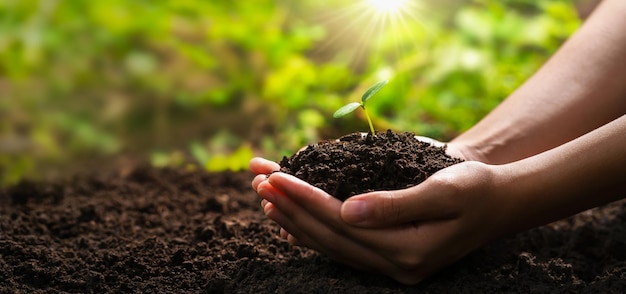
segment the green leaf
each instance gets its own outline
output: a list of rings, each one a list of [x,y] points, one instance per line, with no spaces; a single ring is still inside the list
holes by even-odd
[[[211,157],[206,147],[201,144],[197,142],[192,142],[189,148],[192,155],[197,161],[201,166],[203,166],[207,164]]]
[[[383,80],[378,82],[369,88],[363,95],[361,100],[364,103],[368,100],[374,95],[383,87],[387,84],[388,81],[387,80]]]
[[[347,114],[352,112],[356,109],[361,106],[361,103],[356,102],[352,102],[342,107],[336,111],[333,115],[334,118],[337,118],[345,116]]]

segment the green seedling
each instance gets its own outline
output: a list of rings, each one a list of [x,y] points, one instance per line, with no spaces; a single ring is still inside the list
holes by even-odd
[[[373,97],[378,91],[387,84],[388,80],[384,80],[378,82],[365,91],[361,99],[361,102],[353,102],[345,105],[336,111],[333,115],[334,118],[342,117],[352,112],[360,107],[364,110],[370,129],[372,136],[375,136],[375,131],[370,117],[366,109],[365,104],[366,106],[366,101]]]

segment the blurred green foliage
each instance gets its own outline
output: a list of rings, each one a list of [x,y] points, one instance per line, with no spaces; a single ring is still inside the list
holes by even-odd
[[[25,175],[40,176],[45,166],[65,167],[78,162],[124,154],[151,161],[156,165],[181,165],[193,162],[210,170],[243,169],[253,153],[277,159],[280,154],[289,154],[308,143],[354,131],[366,131],[367,125],[359,118],[338,121],[332,119],[333,111],[356,97],[375,81],[388,77],[390,83],[370,105],[376,127],[404,130],[445,140],[470,127],[530,76],[580,24],[573,2],[563,0],[447,1],[411,1],[406,11],[387,17],[377,15],[361,0],[315,1],[259,0],[252,1],[150,0],[69,1],[51,0],[1,0],[0,9],[0,181],[5,184],[15,182]]]

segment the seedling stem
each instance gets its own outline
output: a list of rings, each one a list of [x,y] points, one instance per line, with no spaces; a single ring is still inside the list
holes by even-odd
[[[384,86],[388,83],[387,79],[382,81],[378,82],[366,90],[361,99],[361,102],[353,102],[343,106],[335,112],[333,116],[336,118],[342,117],[352,112],[360,106],[364,110],[370,129],[372,136],[375,136],[375,130],[373,126],[372,121],[369,115],[365,106],[367,100],[369,100],[375,94]]]
[[[362,106],[363,109],[365,113],[370,129],[371,133],[374,137],[375,134],[375,131],[373,126],[372,121],[367,111],[366,111],[364,106]]]

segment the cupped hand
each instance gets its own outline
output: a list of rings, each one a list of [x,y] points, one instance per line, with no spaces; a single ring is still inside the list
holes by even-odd
[[[445,143],[429,137],[421,136],[415,136],[416,139],[420,141],[425,142],[437,147],[441,147],[445,148],[446,153],[450,156],[461,159],[466,160],[485,162],[485,158],[484,158],[475,150],[469,146],[453,142]]]
[[[326,254],[332,259],[357,268],[387,275],[405,284],[414,284],[443,267],[450,264],[503,233],[509,210],[506,200],[497,191],[502,177],[498,174],[495,166],[469,161],[452,166],[438,172],[419,185],[403,190],[373,192],[354,196],[343,202],[297,178],[283,173],[271,173],[278,169],[278,164],[256,157],[250,164],[250,169],[259,174],[253,181],[253,186],[263,200],[262,204],[266,215],[282,227],[281,235],[292,243],[306,246]]]

